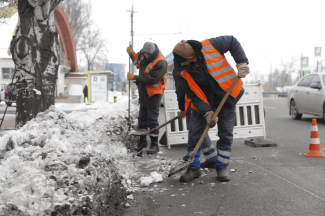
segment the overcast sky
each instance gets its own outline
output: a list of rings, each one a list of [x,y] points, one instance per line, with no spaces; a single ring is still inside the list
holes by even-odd
[[[288,62],[294,56],[297,60],[297,68],[300,67],[300,55],[309,56],[310,65],[315,66],[317,60],[314,55],[314,47],[320,47],[325,48],[325,0],[275,0],[271,1],[251,0],[231,0],[227,1],[207,0],[196,1],[192,0],[185,1],[181,0],[167,0],[158,2],[143,0],[104,1],[100,0],[92,0],[93,8],[93,18],[97,26],[102,29],[104,38],[108,39],[108,58],[110,63],[123,63],[128,64],[128,57],[125,50],[131,39],[131,24],[130,13],[126,11],[131,9],[133,3],[135,12],[134,15],[134,51],[139,51],[147,40],[156,43],[165,56],[171,52],[176,43],[183,39],[190,39],[201,40],[222,35],[233,35],[239,40],[243,47],[249,60],[251,72],[266,74],[270,72],[271,64],[273,69],[281,66],[281,61]],[[233,58],[229,54],[225,56],[234,67]],[[322,57],[318,60],[325,59],[325,53],[322,51]]]

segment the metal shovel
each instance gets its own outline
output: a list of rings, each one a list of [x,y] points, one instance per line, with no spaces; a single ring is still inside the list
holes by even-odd
[[[149,131],[133,131],[129,134],[131,135],[136,136],[144,136],[149,135],[161,128],[174,121],[179,118],[182,118],[179,116],[177,116],[173,118],[153,129]]]
[[[197,144],[195,148],[190,154],[189,160],[185,163],[177,167],[171,169],[169,174],[168,177],[170,177],[186,169],[193,161],[196,153],[200,147],[204,139],[210,128],[210,127],[211,126],[207,125]],[[229,89],[224,96],[222,100],[218,106],[212,118],[213,119],[217,118],[218,115],[220,111],[228,97],[231,92],[237,83],[240,78],[240,77],[237,76],[236,78]]]

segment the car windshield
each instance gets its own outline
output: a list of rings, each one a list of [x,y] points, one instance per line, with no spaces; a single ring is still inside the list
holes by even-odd
[[[10,89],[15,87],[15,84],[9,84],[7,87],[7,89]]]

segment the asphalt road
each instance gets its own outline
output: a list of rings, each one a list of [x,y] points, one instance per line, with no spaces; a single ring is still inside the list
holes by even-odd
[[[134,193],[134,200],[129,201],[130,207],[125,215],[130,216],[152,216],[201,215],[214,216],[218,215],[229,216],[261,216],[290,215],[295,216],[299,215],[304,216],[325,215],[325,192],[324,188],[325,170],[325,158],[308,158],[304,156],[309,147],[311,123],[313,116],[305,116],[300,120],[293,120],[289,115],[289,110],[286,103],[286,99],[264,99],[264,106],[266,113],[266,138],[276,142],[278,147],[264,147],[256,148],[244,144],[244,139],[236,139],[233,144],[231,160],[229,168],[237,171],[230,173],[231,181],[227,183],[221,183],[215,180],[216,175],[215,170],[211,169],[198,179],[194,179],[191,183],[183,184],[179,182],[180,174],[173,177],[164,179],[162,183],[150,185],[151,191]],[[160,146],[164,156],[176,159],[185,155],[186,150],[185,146],[172,147],[169,151],[166,147]],[[143,171],[149,173],[156,170],[150,163],[151,157],[145,156],[136,160],[143,167]],[[317,119],[322,149],[325,153],[325,124],[321,117]]]

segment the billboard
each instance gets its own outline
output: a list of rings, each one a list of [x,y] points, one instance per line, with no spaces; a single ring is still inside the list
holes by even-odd
[[[99,101],[103,101],[107,102],[108,100],[108,91],[107,78],[107,74],[91,74],[90,77],[90,94],[91,102]]]

